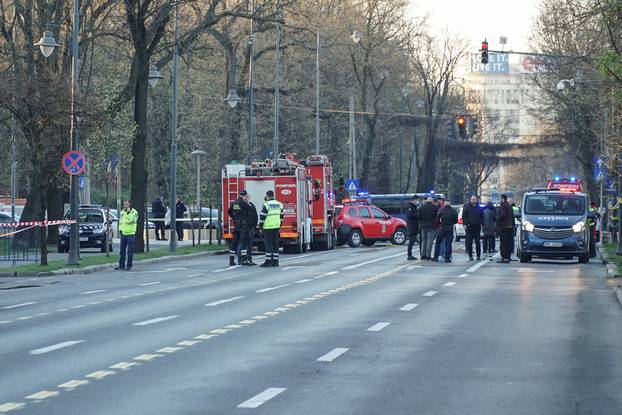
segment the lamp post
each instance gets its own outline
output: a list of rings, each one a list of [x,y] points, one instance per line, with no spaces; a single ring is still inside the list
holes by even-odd
[[[154,65],[150,65],[148,76],[148,82],[150,87],[155,88],[159,82],[163,77],[158,70]],[[148,199],[149,198],[145,197],[145,204],[144,208],[145,216],[144,226],[145,232],[145,247],[147,252],[151,251],[150,250],[149,239],[149,228],[148,205]],[[149,171],[147,165],[148,158],[145,158],[145,170]]]
[[[320,155],[320,83],[320,69],[319,65],[320,51],[320,31],[317,27],[316,40],[316,113],[315,126],[316,130],[315,145],[316,154]]]
[[[201,219],[202,213],[200,201],[201,183],[200,164],[200,160],[201,156],[208,154],[205,151],[197,149],[192,152],[191,155],[196,156],[197,164],[197,195],[196,197],[197,209],[199,213],[199,224],[198,239],[198,243],[200,246],[201,236]],[[211,211],[210,214],[211,216]]]
[[[403,127],[400,132],[399,163],[399,193],[401,194],[403,191],[403,144],[404,138]],[[400,91],[403,98],[401,101],[402,108],[400,112],[405,113],[406,109],[406,101],[412,89],[406,84]]]
[[[177,147],[177,83],[178,61],[178,2],[175,2],[174,31],[173,64],[173,71],[172,88],[173,86],[172,107],[171,136],[171,188],[170,195],[171,211],[170,228],[171,230],[169,244],[169,252],[177,252],[176,216],[175,210],[177,197],[176,192],[176,169]]]
[[[354,97],[353,92],[351,87],[349,90],[349,138],[350,160],[350,179],[356,179],[357,175],[356,164],[356,146],[355,127],[354,104]],[[361,37],[360,33],[356,30],[352,33],[351,38],[355,44],[359,44]]]
[[[78,0],[74,0],[73,5],[72,57],[71,88],[71,107],[70,146],[72,151],[78,151],[78,126],[76,97],[78,85],[79,63],[79,49],[78,45],[79,27],[79,13]],[[69,251],[67,261],[67,265],[79,265],[79,246],[78,225],[77,221],[78,217],[78,177],[74,175],[70,175],[70,218],[73,222],[70,226],[70,234]],[[56,47],[60,46],[55,40],[51,31],[45,30],[41,40],[34,45],[39,47],[44,57],[49,57]]]
[[[276,160],[278,156],[279,148],[279,129],[280,107],[280,38],[281,34],[280,29],[280,23],[276,22],[275,59],[275,77],[274,112],[274,129],[273,152],[273,156]],[[277,4],[277,14],[280,18],[280,4]]]
[[[254,101],[254,24],[255,0],[252,0],[249,37],[249,86],[248,119],[248,145],[247,164],[250,165],[252,161],[253,141],[253,123]]]

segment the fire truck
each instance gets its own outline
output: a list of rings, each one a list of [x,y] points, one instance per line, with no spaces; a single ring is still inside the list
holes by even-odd
[[[580,180],[575,177],[565,178],[561,178],[557,176],[552,179],[548,181],[548,189],[558,189],[563,192],[578,192],[578,193],[582,192],[582,184],[581,180]]]
[[[247,191],[260,214],[266,191],[271,190],[275,193],[275,198],[283,204],[283,222],[280,230],[281,244],[285,253],[299,253],[311,249],[331,249],[335,246],[334,211],[334,195],[332,189],[332,171],[330,162],[326,156],[319,155],[311,156],[303,162],[298,161],[295,155],[287,153],[274,160],[266,160],[262,162],[253,162],[249,165],[239,164],[227,164],[222,171],[223,229],[224,238],[229,241],[233,237],[234,223],[227,213],[228,208],[236,199],[242,190]]]

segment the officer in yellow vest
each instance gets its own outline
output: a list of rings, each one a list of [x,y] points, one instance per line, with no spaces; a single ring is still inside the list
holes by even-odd
[[[120,253],[119,265],[114,270],[131,270],[133,262],[133,248],[134,238],[136,231],[138,216],[138,212],[132,208],[129,200],[124,201],[124,208],[121,212],[119,220],[119,228],[121,236]],[[125,262],[126,254],[127,249],[127,266]]]
[[[265,246],[265,261],[260,267],[266,267],[279,266],[279,245],[280,229],[283,218],[283,205],[278,201],[274,199],[275,196],[273,191],[269,190],[266,194],[265,202],[260,213],[259,224],[259,228],[263,230]]]

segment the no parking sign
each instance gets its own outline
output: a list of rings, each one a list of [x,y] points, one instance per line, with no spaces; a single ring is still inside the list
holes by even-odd
[[[82,174],[85,170],[86,166],[86,160],[84,155],[78,151],[69,151],[63,156],[61,164],[64,171],[71,175],[78,175]]]

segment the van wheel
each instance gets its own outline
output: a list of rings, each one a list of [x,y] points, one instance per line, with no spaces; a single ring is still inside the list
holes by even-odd
[[[584,255],[580,255],[578,259],[578,263],[583,264],[587,264],[589,261],[589,254],[582,254]]]
[[[532,259],[533,258],[529,255],[525,254],[520,254],[519,259],[520,263],[527,263],[531,261]]]
[[[355,229],[350,232],[347,242],[350,247],[355,248],[360,246],[362,242],[363,238],[361,233],[360,231]]]

